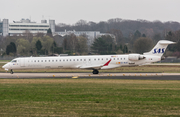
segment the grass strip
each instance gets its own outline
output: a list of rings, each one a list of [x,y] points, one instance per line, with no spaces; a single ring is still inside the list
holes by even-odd
[[[0,79],[0,116],[175,116],[180,115],[180,81],[163,81],[141,80],[130,80],[92,79]]]

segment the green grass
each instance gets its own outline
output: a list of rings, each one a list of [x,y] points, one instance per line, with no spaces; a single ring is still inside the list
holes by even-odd
[[[10,60],[0,60],[0,64],[2,61],[3,63],[6,62],[6,63],[12,61]]]
[[[180,115],[180,81],[161,81],[139,80],[121,80],[81,79],[0,79],[0,116],[79,116],[132,116],[175,116]]]

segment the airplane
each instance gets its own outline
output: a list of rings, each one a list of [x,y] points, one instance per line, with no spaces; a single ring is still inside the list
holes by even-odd
[[[135,54],[119,55],[99,55],[79,56],[67,56],[47,57],[22,57],[13,59],[12,61],[8,63],[1,67],[8,71],[9,69],[11,74],[15,73],[13,71],[13,70],[20,69],[48,69],[67,68],[74,69],[72,68],[85,69],[89,69],[93,70],[92,74],[98,74],[99,72],[99,70],[117,68],[117,67],[132,66],[140,66],[152,63],[153,62],[161,61],[163,55],[166,49],[169,44],[173,44],[176,43],[171,41],[165,40],[160,40],[151,51],[141,54],[133,53]]]

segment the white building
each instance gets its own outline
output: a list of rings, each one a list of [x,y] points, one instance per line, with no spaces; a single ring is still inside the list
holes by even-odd
[[[20,21],[13,21],[13,23],[9,23],[9,20],[7,19],[3,19],[2,23],[0,20],[0,34],[4,36],[10,35],[11,36],[15,34],[19,35],[23,34],[26,30],[28,30],[32,33],[34,34],[39,33],[47,33],[47,31],[50,27],[53,34],[54,32],[55,34],[55,20],[49,20],[49,23],[47,23],[47,20],[41,20],[41,23],[32,22],[28,19],[23,19]]]

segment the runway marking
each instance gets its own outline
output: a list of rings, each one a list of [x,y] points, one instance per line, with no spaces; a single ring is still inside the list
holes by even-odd
[[[73,76],[75,77],[71,77],[74,78],[78,78],[78,76]]]

